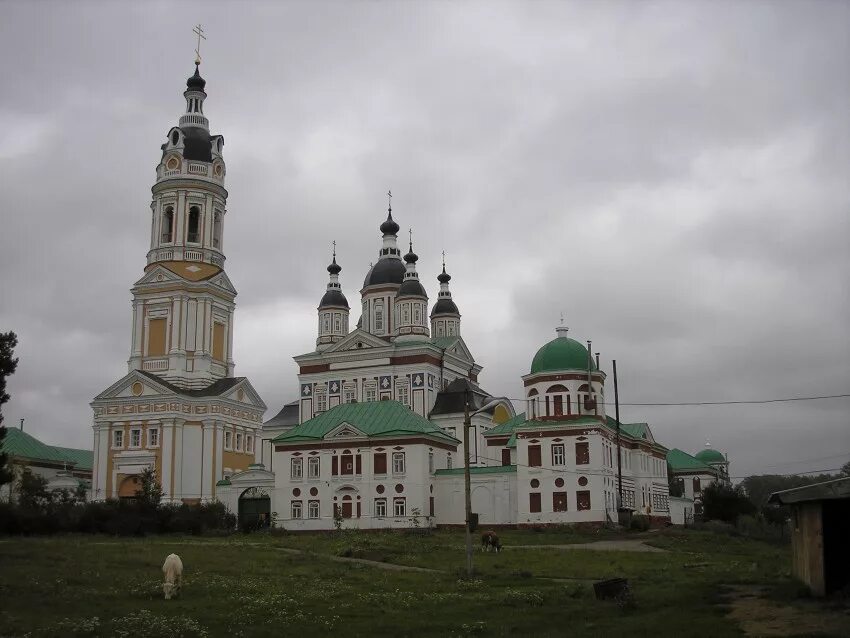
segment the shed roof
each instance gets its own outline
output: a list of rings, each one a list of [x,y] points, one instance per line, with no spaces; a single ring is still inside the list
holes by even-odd
[[[842,499],[850,499],[850,476],[777,492],[773,493],[769,499],[769,503],[787,504]]]

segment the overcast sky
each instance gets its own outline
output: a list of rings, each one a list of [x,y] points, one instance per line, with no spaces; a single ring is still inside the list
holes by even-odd
[[[293,356],[315,348],[316,307],[325,289],[332,240],[337,239],[341,281],[357,322],[359,287],[379,248],[388,187],[403,235],[412,226],[420,276],[435,300],[441,250],[445,250],[464,338],[484,370],[479,381],[492,394],[522,397],[521,381],[537,348],[552,338],[562,311],[573,338],[592,341],[607,373],[616,357],[623,403],[741,400],[849,393],[850,382],[850,2],[747,2],[552,2],[168,3],[0,2],[0,329],[18,332],[20,365],[9,381],[6,426],[26,417],[26,430],[53,445],[91,446],[91,399],[127,372],[131,315],[129,287],[142,275],[150,234],[150,190],[166,133],[183,112],[185,80],[193,72],[193,24],[201,22],[209,38],[201,47],[211,130],[224,135],[229,196],[225,235],[228,273],[238,290],[235,343],[237,374],[248,376],[269,406],[268,418],[298,393]],[[836,468],[850,458],[850,399],[747,406],[621,408],[623,421],[648,421],[662,444],[695,453],[707,443],[729,454],[732,475]]]

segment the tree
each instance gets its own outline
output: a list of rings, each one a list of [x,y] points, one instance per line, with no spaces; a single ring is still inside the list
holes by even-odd
[[[155,471],[152,467],[147,467],[142,473],[140,487],[136,494],[137,499],[140,504],[156,508],[160,505],[163,493]]]
[[[846,477],[850,476],[850,461],[849,461],[843,465],[840,470],[839,474]]]
[[[757,509],[749,499],[740,485],[734,487],[721,483],[713,483],[703,490],[702,500],[704,520],[719,520],[734,524],[740,515],[753,514]]]
[[[48,482],[46,478],[38,474],[33,473],[29,467],[25,467],[22,472],[18,486],[18,505],[23,508],[42,509],[52,502],[52,495],[47,489]]]
[[[684,497],[684,479],[680,477],[679,478],[675,477],[672,468],[668,462],[667,467],[668,484],[669,494],[672,497]]]
[[[13,357],[14,349],[17,344],[17,338],[15,333],[10,331],[6,333],[0,333],[0,485],[12,482],[14,474],[8,464],[8,455],[2,451],[7,429],[3,425],[2,405],[6,403],[10,398],[6,391],[6,377],[14,373],[19,359]]]

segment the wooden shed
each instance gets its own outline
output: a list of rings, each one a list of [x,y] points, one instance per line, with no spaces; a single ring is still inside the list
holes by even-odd
[[[850,485],[850,477],[848,477],[778,492],[771,495],[769,502],[790,506],[791,512],[793,574],[810,587],[814,596],[825,596],[850,586]]]

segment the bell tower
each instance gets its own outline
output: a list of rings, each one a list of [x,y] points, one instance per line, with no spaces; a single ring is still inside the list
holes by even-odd
[[[224,184],[226,169],[223,157],[224,137],[210,134],[208,119],[204,113],[206,81],[200,76],[198,56],[193,74],[186,82],[184,113],[166,135],[152,188],[150,245],[144,276],[132,287],[133,325],[129,369],[153,373],[182,388],[190,389],[205,387],[217,379],[233,376],[232,340],[236,290],[224,272],[224,224],[228,194]]]

